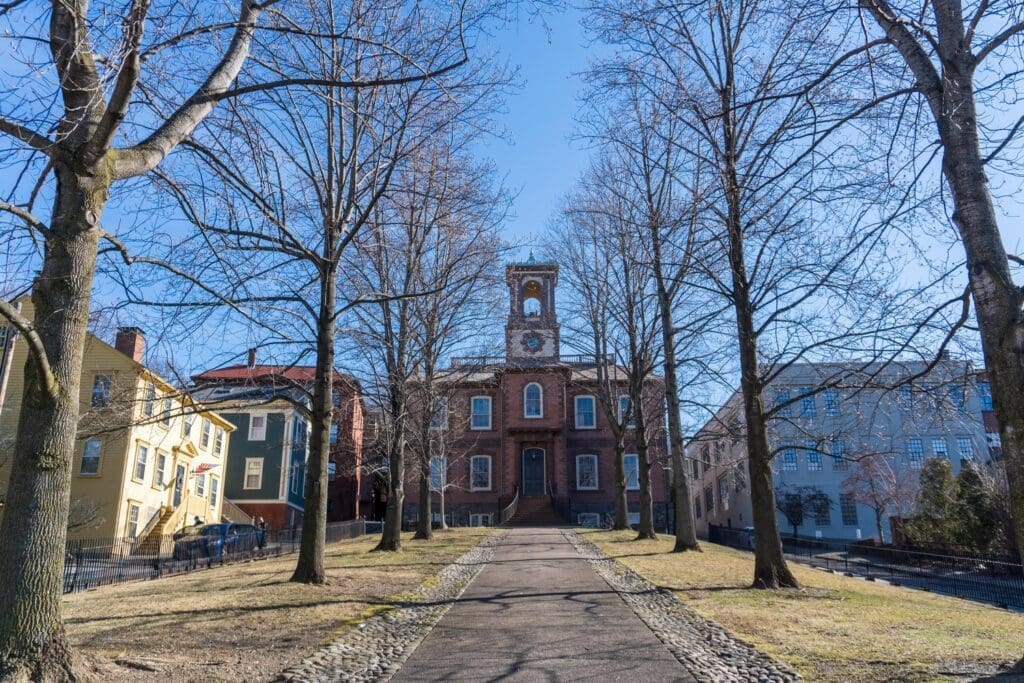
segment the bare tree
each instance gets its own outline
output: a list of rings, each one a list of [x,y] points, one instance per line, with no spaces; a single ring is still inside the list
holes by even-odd
[[[684,441],[681,420],[678,332],[674,313],[684,297],[689,298],[687,314],[694,313],[693,300],[701,293],[682,288],[694,257],[696,231],[694,219],[699,202],[687,200],[687,189],[681,185],[680,160],[676,140],[678,121],[672,112],[666,112],[659,98],[649,96],[634,79],[607,78],[598,67],[590,75],[592,91],[589,98],[588,137],[615,162],[616,172],[601,177],[629,208],[636,237],[648,245],[642,262],[650,268],[657,302],[662,351],[665,395],[668,408],[668,434],[673,483],[675,534],[674,553],[698,548],[690,489],[684,464]],[[688,362],[696,357],[689,346]],[[695,174],[698,188],[701,176]]]
[[[884,518],[886,513],[902,517],[906,516],[912,508],[917,486],[913,470],[895,465],[892,454],[869,453],[857,457],[854,471],[842,482],[842,491],[850,496],[853,502],[870,508],[874,514],[880,543],[885,543]]]
[[[1017,547],[1024,547],[1024,400],[1019,389],[1024,383],[1024,357],[1020,352],[1024,331],[1024,294],[1020,285],[1014,283],[1011,261],[1020,266],[1024,260],[1008,252],[1001,234],[989,182],[989,174],[1003,167],[1015,173],[1013,152],[1019,149],[1019,134],[1024,118],[1003,117],[1007,102],[1016,102],[1020,95],[1020,60],[1024,34],[1020,2],[962,2],[954,0],[891,2],[884,0],[861,0],[855,5],[864,22],[860,49],[870,54],[872,90],[865,93],[865,99],[888,100],[897,135],[913,150],[915,178],[922,178],[938,157],[952,212],[950,216],[966,255],[966,267],[1002,440]],[[937,133],[937,139],[917,149],[917,126],[929,142]]]

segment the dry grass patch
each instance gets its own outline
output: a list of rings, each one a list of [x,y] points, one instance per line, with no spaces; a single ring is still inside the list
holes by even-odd
[[[404,537],[402,553],[372,553],[379,537],[371,536],[328,545],[325,563],[330,583],[324,587],[289,583],[297,555],[247,562],[165,579],[117,586],[66,596],[64,603],[66,626],[72,642],[87,653],[120,663],[110,671],[110,678],[124,680],[218,680],[251,681],[266,680],[305,657],[346,628],[393,603],[400,594],[407,594],[491,533],[493,529],[471,528],[436,532],[433,542],[413,541],[410,534]]]
[[[698,611],[815,681],[947,680],[1012,664],[1024,654],[1024,616],[958,599],[836,575],[791,563],[792,569],[805,588],[798,590],[765,591],[748,589],[753,575],[753,554],[704,542],[703,553],[671,554],[671,536],[655,541],[633,541],[634,533],[580,530],[580,534],[598,545],[604,551],[654,583],[670,589]]]

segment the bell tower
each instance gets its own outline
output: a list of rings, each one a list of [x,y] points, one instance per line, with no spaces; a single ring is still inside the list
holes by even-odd
[[[559,357],[559,326],[555,309],[555,291],[559,267],[555,264],[536,263],[532,251],[526,263],[510,264],[506,267],[506,281],[509,288],[509,314],[506,329],[506,358],[511,362],[526,362],[533,361],[546,363],[557,362]]]

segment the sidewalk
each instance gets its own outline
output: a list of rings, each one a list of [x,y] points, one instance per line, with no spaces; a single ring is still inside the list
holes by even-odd
[[[393,681],[467,680],[478,681],[512,680],[693,681],[692,677],[638,617],[579,554],[558,529],[544,528],[513,528],[497,547],[493,560],[484,567],[453,606],[413,652]]]

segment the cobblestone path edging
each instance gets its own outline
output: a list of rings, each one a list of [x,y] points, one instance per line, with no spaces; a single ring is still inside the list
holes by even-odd
[[[434,577],[427,578],[417,590],[415,599],[375,615],[301,662],[278,675],[276,682],[295,681],[309,682],[332,681],[388,681],[397,671],[486,563],[493,557],[495,547],[505,535],[499,534],[484,539],[479,545],[465,553]]]
[[[564,534],[582,556],[590,562],[597,572],[664,644],[697,681],[730,682],[752,681],[778,683],[799,680],[800,676],[738,638],[716,623],[701,616],[678,599],[671,591],[657,587],[621,563],[609,557],[594,544],[570,530],[564,530]]]

